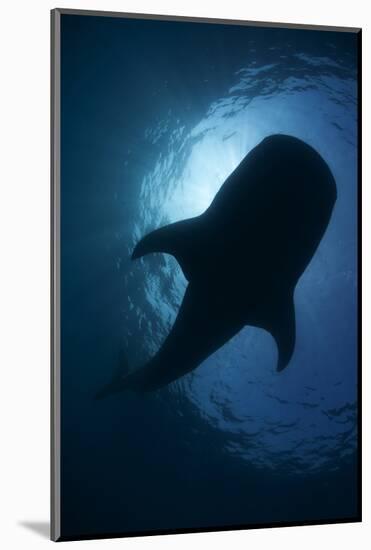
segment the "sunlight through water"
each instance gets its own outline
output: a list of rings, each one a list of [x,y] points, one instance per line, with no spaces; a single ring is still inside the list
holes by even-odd
[[[290,59],[280,59],[257,69],[252,66],[240,68],[223,97],[214,101],[196,125],[189,127],[171,114],[155,128],[147,129],[146,137],[152,144],[161,139],[162,148],[157,160],[141,181],[140,206],[132,244],[153,229],[175,221],[199,215],[208,207],[221,185],[248,152],[266,136],[277,133],[289,134],[302,139],[318,150],[333,171],[338,186],[338,199],[330,225],[314,258],[299,282],[295,295],[297,314],[297,345],[292,361],[284,373],[275,372],[277,350],[270,334],[247,326],[231,341],[204,362],[197,370],[172,384],[171,391],[181,393],[196,406],[201,416],[224,434],[228,451],[263,467],[274,467],[279,463],[289,464],[293,472],[319,468],[325,463],[331,463],[336,453],[343,455],[353,452],[356,439],[355,399],[356,391],[355,378],[343,371],[354,366],[355,351],[355,221],[356,153],[355,98],[356,82],[350,70],[328,59],[297,54],[295,77],[290,74]],[[175,259],[164,255],[155,260],[143,259],[133,269],[132,274],[145,269],[145,299],[133,308],[133,321],[151,332],[146,345],[148,357],[156,351],[173,324],[187,284]],[[333,315],[337,316],[337,332],[333,330]],[[345,354],[349,355],[349,363],[338,360]],[[352,380],[345,385],[345,375]],[[342,334],[346,342],[342,350]],[[157,324],[148,320],[153,316]],[[338,296],[345,297],[339,304]]]

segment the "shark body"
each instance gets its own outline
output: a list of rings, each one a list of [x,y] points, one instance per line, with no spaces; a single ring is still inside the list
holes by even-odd
[[[261,328],[269,332],[275,340],[278,348],[277,370],[282,371],[288,364],[295,348],[295,320],[294,291],[297,283],[313,256],[329,223],[337,195],[335,180],[326,162],[312,147],[294,137],[279,134],[268,137],[250,151],[222,185],[207,210],[199,216],[165,226],[146,235],[134,248],[132,260],[154,252],[172,254],[177,260],[189,282],[174,325],[158,352],[142,367],[132,372],[121,372],[99,393],[98,397],[125,390],[150,391],[160,388],[193,370],[247,325]]]

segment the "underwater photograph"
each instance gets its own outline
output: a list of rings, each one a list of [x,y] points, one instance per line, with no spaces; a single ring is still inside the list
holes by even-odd
[[[318,28],[248,23],[69,13],[60,14],[60,458],[60,540],[360,521],[360,427],[359,278],[359,129],[360,33],[355,29]]]

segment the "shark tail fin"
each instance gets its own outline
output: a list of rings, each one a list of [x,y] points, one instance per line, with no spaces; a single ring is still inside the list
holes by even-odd
[[[192,218],[168,225],[151,232],[141,239],[135,247],[132,255],[132,259],[136,259],[151,253],[167,253],[173,255],[177,260],[180,265],[187,280],[190,280],[190,274],[192,270],[192,261],[195,254],[195,245],[198,241],[199,218]]]
[[[129,367],[126,355],[122,350],[120,350],[118,360],[118,364],[113,374],[111,381],[95,394],[95,399],[100,400],[113,394],[119,392],[123,389],[125,379],[126,379],[129,374]]]

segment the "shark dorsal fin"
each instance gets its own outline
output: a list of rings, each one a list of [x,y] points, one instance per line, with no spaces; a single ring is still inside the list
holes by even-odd
[[[180,265],[187,280],[191,280],[192,267],[198,249],[197,244],[199,229],[199,217],[186,220],[167,225],[148,234],[137,243],[132,254],[132,259],[136,259],[151,253],[167,253],[173,255],[177,260]]]

